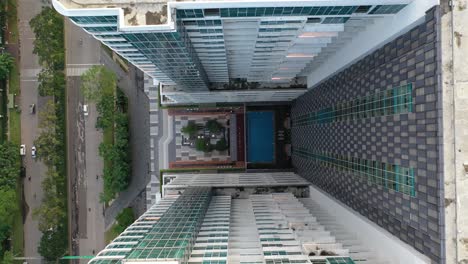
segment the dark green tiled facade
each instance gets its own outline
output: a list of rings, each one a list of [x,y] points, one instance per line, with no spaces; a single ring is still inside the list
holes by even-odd
[[[438,8],[428,11],[424,22],[352,65],[324,81],[296,100],[292,108],[292,117],[295,122],[292,129],[293,163],[299,174],[323,190],[432,259],[433,263],[441,263],[443,256],[442,246],[443,219],[441,215],[441,195],[442,191],[439,158],[439,133],[438,128],[441,116],[437,107],[440,90],[438,84],[440,54],[438,48]],[[401,101],[407,107],[386,113],[375,112],[367,102],[375,102],[373,95],[411,84],[410,96],[403,100],[394,101],[393,105],[399,105]],[[374,162],[386,165],[385,169],[403,171],[403,185],[397,188],[393,183],[388,184],[375,182],[376,170],[370,170],[370,178],[362,175],[369,175],[369,168],[373,167]],[[362,106],[365,101],[363,109],[367,114],[360,115],[361,111],[351,111],[354,117],[344,118],[341,111],[352,102],[356,105]],[[347,162],[358,162],[359,166],[348,166],[346,170],[339,166],[345,157]]]

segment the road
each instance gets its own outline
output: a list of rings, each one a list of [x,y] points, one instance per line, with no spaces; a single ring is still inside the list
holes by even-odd
[[[40,206],[43,195],[41,184],[46,171],[45,165],[38,161],[31,158],[31,148],[38,133],[38,114],[29,114],[29,104],[36,104],[36,113],[39,112],[47,99],[43,98],[38,95],[38,84],[36,75],[41,70],[37,56],[32,53],[33,47],[33,41],[35,37],[29,26],[29,21],[40,12],[43,5],[43,1],[33,0],[18,0],[18,20],[20,47],[20,83],[21,93],[20,106],[22,111],[21,116],[21,142],[27,146],[27,154],[23,159],[23,163],[26,168],[26,177],[24,181],[24,188],[25,202],[28,209],[24,224],[25,257],[40,258],[37,249],[42,234],[38,229],[38,223],[32,217],[32,211]],[[40,263],[40,259],[30,259],[28,263]]]
[[[67,19],[65,19],[65,35],[67,78],[67,138],[68,160],[70,233],[72,234],[72,255],[92,255],[105,247],[104,234],[104,227],[103,206],[99,201],[99,195],[102,191],[103,183],[101,176],[103,165],[102,159],[98,154],[98,146],[102,139],[102,133],[94,128],[97,116],[94,104],[89,103],[89,115],[85,117],[82,110],[85,103],[80,90],[80,75],[93,65],[100,65],[100,43],[86,33]],[[88,260],[81,260],[80,263],[86,263]]]
[[[71,221],[71,233],[74,239],[72,255],[93,255],[105,247],[104,233],[112,224],[116,216],[123,208],[134,205],[137,200],[144,205],[144,200],[140,199],[149,179],[149,107],[148,98],[143,89],[143,74],[132,66],[128,73],[122,70],[100,46],[99,42],[97,41],[67,19],[65,25],[65,30],[67,66],[67,96],[68,104],[67,109],[68,157],[70,196],[69,202]],[[130,137],[132,168],[132,177],[130,185],[104,212],[104,207],[99,201],[99,195],[103,189],[102,173],[103,167],[103,160],[98,154],[98,147],[102,140],[102,133],[94,127],[97,115],[94,103],[86,102],[89,106],[89,115],[84,117],[81,106],[85,103],[80,92],[80,75],[92,66],[97,64],[103,64],[115,72],[119,79],[118,85],[128,97],[130,122]],[[79,262],[86,263],[86,259]],[[83,40],[81,45],[79,39]]]

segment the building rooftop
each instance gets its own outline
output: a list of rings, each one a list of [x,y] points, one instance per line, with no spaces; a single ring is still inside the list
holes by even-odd
[[[150,1],[146,0],[142,1],[128,0],[56,0],[68,9],[77,9],[84,8],[88,9],[95,8],[122,8],[124,15],[124,20],[125,24],[130,26],[145,25],[154,25],[165,24],[167,21],[167,1]]]

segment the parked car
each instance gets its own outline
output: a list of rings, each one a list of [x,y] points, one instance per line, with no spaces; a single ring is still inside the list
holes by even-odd
[[[36,147],[34,146],[32,146],[31,150],[31,154],[32,158],[36,158]]]
[[[30,104],[30,109],[29,107],[30,113],[31,114],[35,114],[35,104]]]
[[[26,168],[23,166],[21,166],[20,169],[20,176],[24,178],[25,176],[26,178]]]
[[[26,145],[24,144],[23,143],[20,147],[20,154],[21,156],[25,156],[26,154]]]
[[[88,116],[89,114],[88,109],[88,105],[84,104],[86,105],[83,105],[83,110],[84,116]]]

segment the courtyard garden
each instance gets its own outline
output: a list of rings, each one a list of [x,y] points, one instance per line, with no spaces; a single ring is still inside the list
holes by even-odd
[[[203,124],[197,123],[194,121],[189,121],[186,126],[182,127],[181,131],[183,136],[182,141],[182,145],[187,146],[194,148],[198,151],[207,152],[212,152],[214,149],[221,152],[227,150],[229,146],[226,137],[226,133],[227,129],[221,123],[214,119],[210,119]]]

